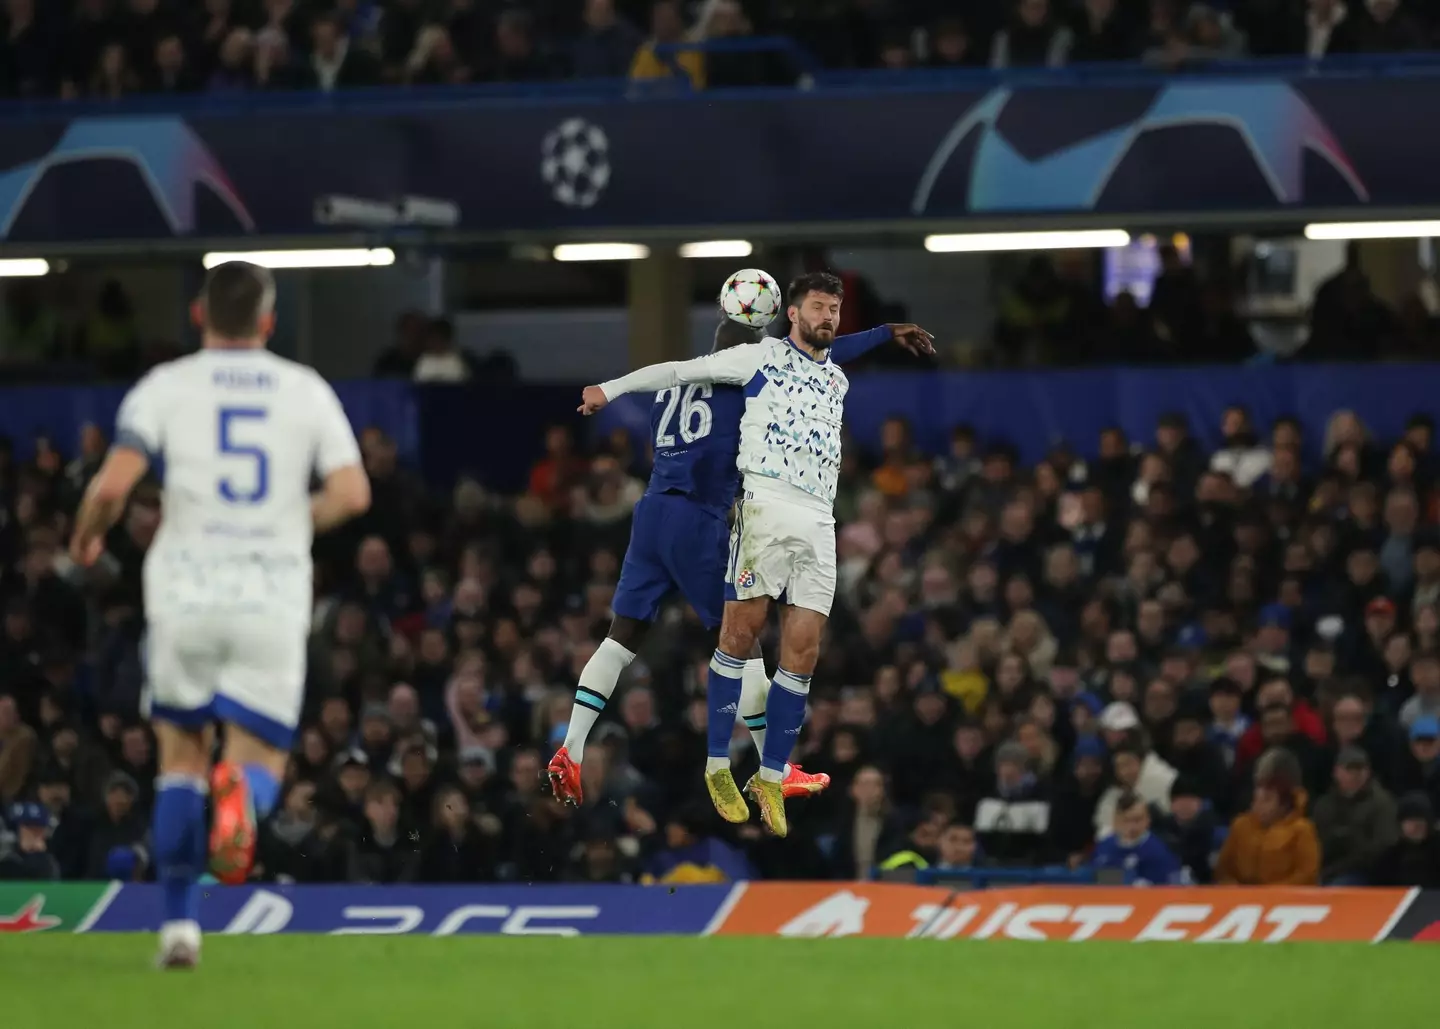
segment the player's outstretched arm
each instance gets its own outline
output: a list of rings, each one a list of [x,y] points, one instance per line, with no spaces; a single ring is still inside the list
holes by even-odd
[[[339,468],[327,475],[321,491],[313,495],[311,501],[312,519],[316,533],[323,533],[367,511],[371,502],[371,487],[363,466],[357,463]]]
[[[663,363],[647,366],[613,380],[585,388],[578,411],[587,415],[597,412],[618,396],[634,392],[651,392],[690,383],[744,385],[752,379],[759,369],[761,358],[761,347],[734,347],[688,361]]]
[[[836,337],[831,347],[830,359],[839,365],[856,359],[871,350],[892,340],[912,353],[924,355],[934,354],[933,338],[929,332],[912,323],[890,323],[863,332]]]
[[[91,567],[103,552],[105,535],[122,514],[131,491],[148,470],[149,462],[143,451],[122,444],[112,447],[101,467],[88,486],[77,514],[70,547],[71,558],[81,567]]]

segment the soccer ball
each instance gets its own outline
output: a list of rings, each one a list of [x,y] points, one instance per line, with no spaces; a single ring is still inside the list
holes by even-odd
[[[543,139],[541,173],[543,179],[550,187],[553,198],[567,207],[589,208],[597,202],[608,184],[611,174],[608,152],[608,138],[600,127],[577,117],[568,119],[549,132]]]
[[[778,285],[772,276],[760,269],[744,269],[731,275],[722,288],[719,298],[720,305],[726,316],[731,320],[751,327],[762,328],[770,324],[776,317],[781,306],[781,293]]]

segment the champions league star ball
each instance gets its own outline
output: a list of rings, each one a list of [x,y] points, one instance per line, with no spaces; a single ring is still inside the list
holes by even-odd
[[[569,118],[547,134],[542,143],[541,175],[555,200],[568,207],[589,208],[599,200],[612,176],[608,155],[608,138],[600,127],[579,118]]]
[[[781,291],[775,280],[765,271],[757,269],[744,269],[730,276],[722,288],[719,300],[722,309],[730,320],[756,328],[763,328],[775,319],[781,306]]]

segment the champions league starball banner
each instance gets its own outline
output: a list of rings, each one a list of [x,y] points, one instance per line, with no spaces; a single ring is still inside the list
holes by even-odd
[[[336,196],[388,203],[408,195],[435,199],[458,208],[457,230],[467,232],[744,225],[838,221],[926,221],[1045,214],[1142,215],[1440,205],[1440,139],[1431,131],[1429,112],[1440,106],[1440,79],[1422,74],[1277,76],[1257,70],[1255,79],[1231,76],[1034,78],[1011,87],[989,78],[956,80],[966,84],[711,93],[664,97],[588,95],[578,88],[508,97],[488,93],[408,94],[403,98],[266,99],[196,102],[177,113],[107,113],[55,104],[0,118],[0,236],[10,243],[303,234],[354,228],[317,223],[317,203]]]
[[[975,891],[890,883],[774,883],[676,886],[257,886],[204,888],[199,915],[203,931],[233,935],[309,934],[332,935],[707,935],[894,938],[1227,943],[1364,942],[1440,939],[1440,895],[1414,889],[1032,887]],[[0,883],[0,933],[154,932],[160,924],[161,900],[157,885],[112,883]]]

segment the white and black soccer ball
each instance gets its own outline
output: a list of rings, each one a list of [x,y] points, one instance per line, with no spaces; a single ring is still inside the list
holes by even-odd
[[[565,120],[543,138],[541,173],[555,200],[568,207],[589,208],[599,200],[610,180],[611,168],[608,156],[608,138],[600,127],[577,117]]]
[[[737,271],[728,278],[722,288],[719,298],[720,305],[726,316],[733,321],[756,328],[762,328],[770,324],[777,316],[782,303],[780,288],[775,279],[765,271],[751,268]]]

